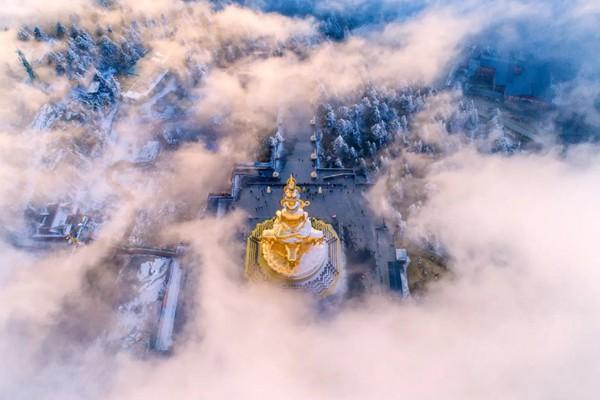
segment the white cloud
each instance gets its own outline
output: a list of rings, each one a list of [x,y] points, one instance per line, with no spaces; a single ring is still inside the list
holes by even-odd
[[[244,247],[232,234],[245,217],[236,213],[221,221],[185,216],[190,222],[167,225],[161,234],[193,243],[186,265],[197,282],[192,293],[190,317],[172,357],[141,359],[107,353],[100,345],[77,342],[77,332],[56,332],[66,300],[88,302],[90,312],[74,325],[88,327],[101,314],[80,285],[89,268],[101,268],[115,240],[120,240],[135,209],[158,206],[162,201],[186,201],[193,211],[200,210],[208,192],[225,184],[233,163],[250,157],[255,133],[272,125],[278,111],[304,116],[321,93],[347,94],[366,82],[395,85],[418,82],[430,84],[441,78],[468,38],[500,19],[546,9],[537,3],[490,7],[431,7],[406,22],[392,22],[378,31],[364,32],[340,43],[324,42],[307,50],[303,58],[289,53],[281,57],[249,58],[223,69],[210,69],[197,93],[199,119],[230,113],[237,124],[224,127],[217,152],[209,152],[200,144],[187,145],[160,161],[158,172],[118,171],[132,197],[125,196],[105,181],[120,149],[118,142],[72,180],[43,171],[30,157],[52,140],[77,133],[20,134],[21,118],[64,90],[60,84],[47,95],[19,80],[12,50],[5,50],[0,88],[7,89],[1,118],[0,155],[0,220],[12,221],[34,191],[67,193],[67,185],[85,181],[91,198],[117,197],[110,222],[94,245],[41,258],[1,245],[0,299],[4,312],[0,314],[0,397],[23,399],[108,399],[211,398],[362,399],[367,398],[484,399],[592,399],[596,397],[600,355],[594,346],[600,330],[596,241],[599,236],[600,164],[595,147],[562,156],[552,153],[540,155],[486,156],[459,149],[461,143],[453,143],[454,154],[436,162],[407,156],[429,189],[427,201],[408,219],[407,233],[417,240],[423,235],[437,237],[447,249],[456,278],[435,284],[425,298],[402,303],[374,295],[360,304],[347,304],[335,314],[319,315],[311,301],[296,293],[242,283],[240,263]],[[230,6],[216,14],[205,5],[125,3],[133,15],[166,13],[176,31],[142,30],[154,53],[169,53],[166,65],[182,72],[190,49],[201,53],[200,59],[210,66],[214,53],[223,42],[268,37],[272,44],[299,35],[313,35],[314,21],[291,19]],[[442,144],[449,139],[431,123],[431,116],[454,99],[445,93],[417,118],[422,136]],[[12,3],[6,7],[0,20],[22,22],[38,14],[40,2]],[[80,22],[93,29],[96,22],[127,20],[129,15],[120,10],[96,11]],[[381,210],[396,211],[384,196],[389,188],[382,179],[374,194]],[[63,12],[83,12],[80,4],[44,6],[49,18]],[[13,28],[0,36],[4,49],[15,45]],[[140,126],[134,117],[121,127],[133,135]],[[391,169],[391,185],[398,187],[401,175]],[[36,54],[35,43],[21,44]]]

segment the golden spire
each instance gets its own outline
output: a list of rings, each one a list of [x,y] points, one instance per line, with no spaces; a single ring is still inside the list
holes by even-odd
[[[287,190],[288,189],[294,190],[296,186],[296,181],[293,175],[294,174],[291,174],[287,181],[286,186]]]
[[[284,188],[283,195],[283,199],[297,198],[299,197],[298,192],[296,186],[296,181],[292,174],[290,175]]]

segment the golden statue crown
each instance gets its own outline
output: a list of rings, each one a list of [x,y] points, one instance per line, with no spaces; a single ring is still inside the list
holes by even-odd
[[[298,191],[298,187],[295,178],[291,174],[286,183],[286,186],[284,187],[282,199],[280,200],[280,204],[283,206],[285,202],[292,202],[296,201],[299,202],[302,208],[310,205],[310,201],[305,201],[300,198]]]

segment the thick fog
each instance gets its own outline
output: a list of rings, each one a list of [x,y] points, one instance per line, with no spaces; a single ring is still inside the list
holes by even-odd
[[[595,341],[600,333],[600,260],[596,242],[600,236],[600,148],[591,140],[567,146],[557,125],[541,121],[541,148],[507,154],[487,151],[489,138],[472,138],[466,132],[448,133],[443,121],[455,114],[464,97],[460,89],[445,85],[451,70],[474,45],[509,53],[525,54],[548,61],[555,74],[553,103],[566,113],[577,112],[593,131],[600,123],[598,63],[600,8],[594,1],[447,1],[250,1],[246,2],[120,1],[9,1],[0,8],[0,317],[0,399],[8,399],[320,399],[596,399],[600,390],[600,351]],[[323,313],[306,294],[245,282],[242,277],[244,245],[236,235],[246,216],[239,210],[219,220],[202,213],[209,193],[227,190],[234,163],[252,161],[260,142],[283,120],[290,136],[301,135],[320,102],[353,98],[367,87],[398,88],[411,86],[435,88],[408,123],[412,135],[439,150],[433,155],[408,154],[392,145],[381,153],[381,163],[367,197],[375,212],[390,219],[412,243],[436,243],[449,260],[447,277],[431,284],[423,295],[404,300],[375,292]],[[104,268],[141,209],[154,216],[144,234],[157,243],[187,243],[184,262],[191,290],[186,301],[186,320],[171,354],[140,357],[106,346],[105,336],[113,323],[111,303],[91,289],[90,279],[111,280]],[[22,228],[27,204],[49,202],[67,196],[102,209],[107,216],[94,241],[81,247],[38,253],[14,245],[14,235]],[[144,47],[144,51],[128,50],[123,69],[109,70],[106,104],[73,110],[72,102],[92,102],[81,89],[105,73],[101,54],[80,74],[66,56],[69,44],[58,36],[57,22],[101,36],[105,32]],[[143,106],[125,98],[125,93],[141,93],[162,69],[173,73],[177,108],[167,122],[154,120]],[[191,131],[192,139],[161,155],[153,168],[141,169],[130,166],[131,151],[151,139],[153,131],[175,126]],[[423,198],[406,208],[414,189]],[[121,94],[116,101],[111,91],[113,77]],[[53,112],[40,112],[49,104],[57,105]],[[80,150],[93,142],[90,154]]]

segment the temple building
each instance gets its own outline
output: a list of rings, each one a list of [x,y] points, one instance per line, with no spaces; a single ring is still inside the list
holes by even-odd
[[[252,231],[247,240],[245,267],[245,276],[252,281],[269,281],[287,287],[303,289],[319,296],[326,297],[342,292],[345,286],[344,277],[345,261],[339,238],[333,227],[321,220],[309,217],[304,209],[311,203],[301,199],[295,178],[291,175],[283,189],[283,195],[280,201],[281,209],[276,212],[276,216],[263,222],[259,222]]]

